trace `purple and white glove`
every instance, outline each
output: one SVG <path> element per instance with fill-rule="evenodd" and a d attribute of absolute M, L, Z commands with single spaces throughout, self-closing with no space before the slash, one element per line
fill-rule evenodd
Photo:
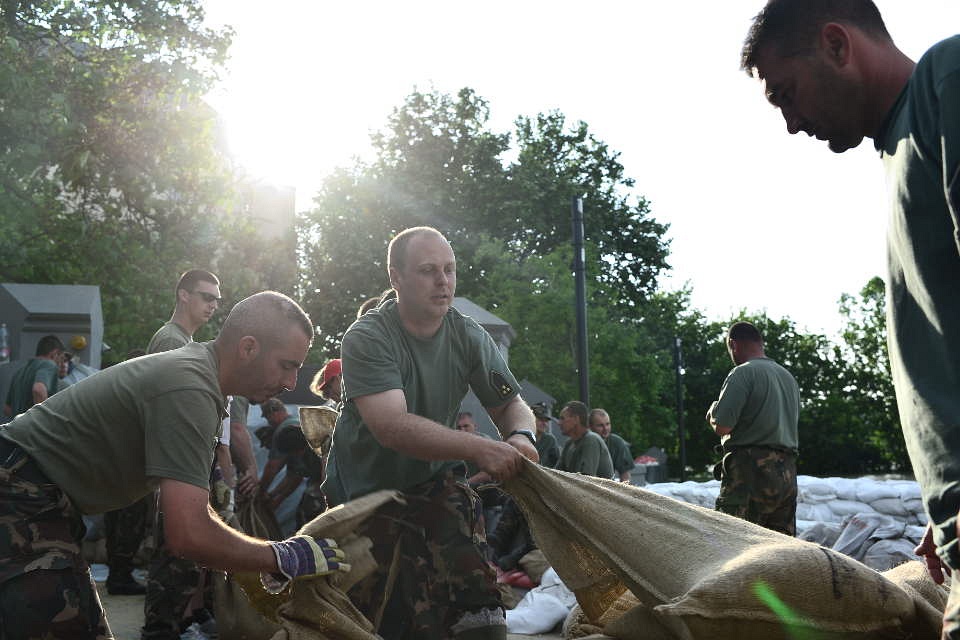
<path fill-rule="evenodd" d="M 339 571 L 346 572 L 350 570 L 350 565 L 344 562 L 345 554 L 338 546 L 335 540 L 326 538 L 316 539 L 306 535 L 299 535 L 286 540 L 269 542 L 276 556 L 279 573 L 261 574 L 261 582 L 269 593 L 278 593 L 294 578 L 307 575 L 328 575 Z"/>

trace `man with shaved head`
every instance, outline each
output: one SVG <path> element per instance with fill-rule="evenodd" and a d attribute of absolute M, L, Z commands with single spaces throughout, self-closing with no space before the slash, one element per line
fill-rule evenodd
<path fill-rule="evenodd" d="M 175 555 L 188 557 L 208 567 L 232 571 L 259 571 L 267 588 L 277 589 L 296 576 L 345 570 L 342 553 L 335 544 L 300 536 L 277 542 L 263 541 L 236 532 L 221 522 L 208 506 L 209 483 L 214 447 L 225 416 L 224 396 L 237 394 L 258 402 L 296 385 L 297 374 L 314 335 L 310 319 L 294 301 L 277 292 L 262 292 L 239 302 L 230 314 L 218 339 L 126 361 L 81 381 L 28 410 L 0 429 L 0 588 L 0 625 L 6 638 L 95 638 L 112 637 L 88 568 L 79 547 L 84 530 L 81 515 L 99 513 L 131 504 L 158 487 L 168 549 Z"/>
<path fill-rule="evenodd" d="M 389 507 L 367 534 L 374 540 L 373 552 L 381 567 L 399 566 L 396 588 L 387 591 L 387 571 L 379 571 L 350 592 L 359 608 L 372 620 L 383 618 L 377 631 L 385 640 L 500 639 L 507 637 L 501 594 L 480 545 L 485 536 L 478 495 L 466 484 L 466 461 L 497 479 L 507 479 L 524 469 L 524 457 L 536 460 L 533 415 L 519 394 L 519 386 L 494 341 L 478 323 L 452 307 L 456 283 L 456 260 L 450 242 L 434 228 L 418 227 L 402 231 L 389 243 L 388 272 L 395 294 L 361 316 L 345 334 L 342 343 L 343 407 L 334 434 L 324 491 L 337 499 L 351 500 L 385 488 L 402 491 L 407 504 Z M 499 430 L 503 440 L 485 439 L 455 428 L 459 405 L 471 387 Z"/>

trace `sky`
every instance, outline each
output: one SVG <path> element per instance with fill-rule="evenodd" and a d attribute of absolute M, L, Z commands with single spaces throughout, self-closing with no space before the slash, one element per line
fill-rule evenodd
<path fill-rule="evenodd" d="M 870 140 L 839 156 L 814 138 L 788 135 L 782 117 L 764 99 L 760 83 L 739 70 L 739 50 L 750 23 L 764 0 L 691 0 L 687 2 L 491 0 L 481 3 L 409 0 L 405 2 L 278 0 L 266 4 L 243 0 L 206 0 L 208 25 L 230 25 L 236 31 L 229 63 L 208 100 L 224 118 L 232 150 L 253 174 L 297 189 L 297 211 L 307 210 L 325 175 L 335 168 L 371 156 L 369 134 L 384 127 L 388 116 L 414 89 L 452 93 L 469 86 L 490 102 L 492 129 L 509 132 L 515 117 L 558 109 L 572 122 L 585 120 L 594 134 L 619 153 L 626 175 L 636 179 L 635 193 L 649 199 L 652 217 L 669 225 L 671 274 L 661 281 L 668 290 L 689 286 L 692 304 L 713 320 L 727 319 L 741 309 L 794 319 L 800 329 L 833 335 L 843 326 L 837 303 L 843 293 L 857 294 L 871 277 L 885 273 L 884 240 L 887 212 L 883 169 Z M 960 3 L 952 0 L 875 0 L 897 45 L 915 61 L 934 42 L 960 31 Z"/>

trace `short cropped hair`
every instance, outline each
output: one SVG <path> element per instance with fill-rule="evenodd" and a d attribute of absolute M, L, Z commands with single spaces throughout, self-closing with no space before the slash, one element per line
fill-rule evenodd
<path fill-rule="evenodd" d="M 568 401 L 563 407 L 561 411 L 567 411 L 569 414 L 577 417 L 582 426 L 586 427 L 588 424 L 588 407 L 583 402 L 577 401 Z"/>
<path fill-rule="evenodd" d="M 741 69 L 752 77 L 761 51 L 772 45 L 776 54 L 785 57 L 796 55 L 815 46 L 819 34 L 824 25 L 830 22 L 836 22 L 856 27 L 878 41 L 892 42 L 879 10 L 872 0 L 768 0 L 767 4 L 754 18 L 741 51 Z"/>
<path fill-rule="evenodd" d="M 407 260 L 407 248 L 410 242 L 415 238 L 424 235 L 433 234 L 447 241 L 447 239 L 436 228 L 425 226 L 419 226 L 406 229 L 395 236 L 390 242 L 388 246 L 387 261 L 389 268 L 394 268 L 402 272 L 406 266 Z"/>
<path fill-rule="evenodd" d="M 735 323 L 731 326 L 728 332 L 728 340 L 740 340 L 754 342 L 762 344 L 763 340 L 762 334 L 756 326 L 751 323 L 744 321 Z"/>
<path fill-rule="evenodd" d="M 603 415 L 609 419 L 609 413 L 605 409 L 601 408 L 593 408 L 589 413 L 589 424 L 592 425 L 596 416 Z"/>
<path fill-rule="evenodd" d="M 217 340 L 227 343 L 236 342 L 246 335 L 254 336 L 264 346 L 272 346 L 280 342 L 280 337 L 286 333 L 292 325 L 297 327 L 313 342 L 313 324 L 307 313 L 293 300 L 284 294 L 274 291 L 264 291 L 250 296 L 239 302 L 233 307 L 224 322 Z"/>
<path fill-rule="evenodd" d="M 35 353 L 36 356 L 49 356 L 53 351 L 58 350 L 63 351 L 65 348 L 61 340 L 56 335 L 46 335 L 38 342 Z"/>
<path fill-rule="evenodd" d="M 175 297 L 180 289 L 182 289 L 192 293 L 197 283 L 202 281 L 207 282 L 219 287 L 220 282 L 216 275 L 208 271 L 200 269 L 192 269 L 181 274 L 175 289 Z"/>

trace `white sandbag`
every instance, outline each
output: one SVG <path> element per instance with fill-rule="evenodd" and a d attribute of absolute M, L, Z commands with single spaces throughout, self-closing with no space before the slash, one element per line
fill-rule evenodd
<path fill-rule="evenodd" d="M 555 570 L 551 566 L 543 575 L 541 579 L 541 584 L 537 588 L 552 595 L 557 598 L 569 608 L 573 607 L 576 603 L 576 599 L 575 594 L 566 587 Z"/>
<path fill-rule="evenodd" d="M 926 531 L 926 527 L 915 525 L 906 525 L 903 537 L 912 541 L 916 544 L 920 544 L 919 543 Z"/>
<path fill-rule="evenodd" d="M 878 540 L 868 547 L 864 554 L 862 562 L 871 568 L 883 572 L 898 566 L 906 562 L 915 561 L 917 557 L 913 552 L 915 544 L 904 538 Z"/>
<path fill-rule="evenodd" d="M 866 551 L 873 543 L 873 537 L 878 529 L 883 529 L 885 534 L 898 529 L 902 535 L 904 525 L 899 523 L 890 516 L 875 513 L 849 516 L 843 520 L 843 528 L 839 537 L 832 548 L 836 551 L 858 560 L 862 560 Z"/>
<path fill-rule="evenodd" d="M 831 549 L 839 537 L 842 530 L 842 525 L 838 523 L 831 523 L 817 522 L 806 528 L 801 530 L 798 521 L 798 539 L 814 543 Z"/>
<path fill-rule="evenodd" d="M 808 476 L 798 476 L 798 497 L 799 501 L 810 503 L 825 503 L 836 499 L 837 495 L 833 486 L 824 479 Z"/>
<path fill-rule="evenodd" d="M 923 512 L 924 510 L 922 499 L 918 498 L 909 498 L 903 500 L 903 505 L 907 512 L 911 514 L 918 514 Z"/>
<path fill-rule="evenodd" d="M 835 522 L 839 523 L 843 520 L 842 516 L 836 515 L 832 512 L 828 504 L 822 503 L 797 503 L 796 519 L 809 520 L 820 522 Z"/>
<path fill-rule="evenodd" d="M 554 595 L 535 588 L 527 593 L 521 600 L 515 608 L 506 611 L 507 630 L 511 633 L 524 634 L 535 634 L 549 632 L 567 617 L 570 608 Z"/>
<path fill-rule="evenodd" d="M 883 498 L 872 501 L 871 505 L 878 513 L 886 514 L 903 519 L 911 515 L 911 511 L 907 509 L 904 503 L 899 497 L 892 498 Z"/>
<path fill-rule="evenodd" d="M 827 480 L 835 490 L 837 499 L 857 501 L 857 479 L 845 478 L 828 478 Z"/>
<path fill-rule="evenodd" d="M 920 488 L 918 482 L 904 482 L 900 484 L 900 497 L 905 502 L 912 500 L 921 500 L 922 497 Z"/>
<path fill-rule="evenodd" d="M 894 498 L 899 499 L 900 495 L 900 489 L 895 483 L 865 479 L 861 479 L 857 488 L 857 500 L 863 502 L 873 504 L 875 501 L 887 498 Z"/>
<path fill-rule="evenodd" d="M 868 504 L 853 500 L 849 500 L 835 499 L 828 503 L 829 508 L 835 515 L 839 516 L 840 520 L 849 515 L 876 513 L 878 510 Z"/>

